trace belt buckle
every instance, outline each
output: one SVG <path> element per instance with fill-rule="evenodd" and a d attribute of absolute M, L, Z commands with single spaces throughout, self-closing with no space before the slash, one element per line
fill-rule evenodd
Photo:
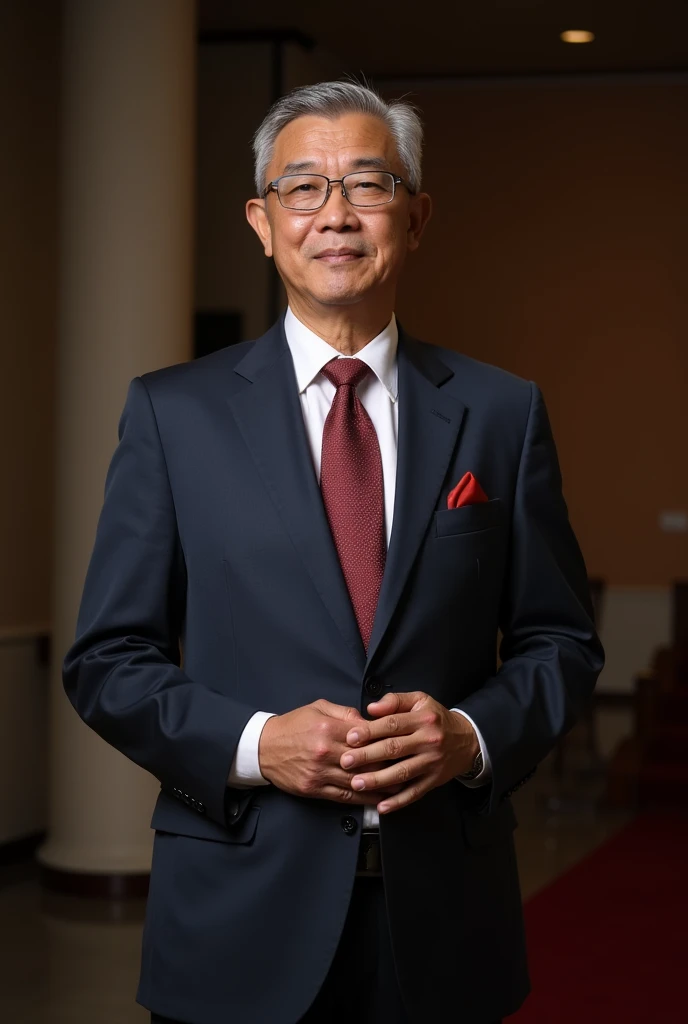
<path fill-rule="evenodd" d="M 382 877 L 382 867 L 379 834 L 378 830 L 362 832 L 358 856 L 356 875 L 359 876 L 378 877 Z"/>

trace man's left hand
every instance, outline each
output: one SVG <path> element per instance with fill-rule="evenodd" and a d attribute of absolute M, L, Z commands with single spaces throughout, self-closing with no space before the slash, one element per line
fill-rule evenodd
<path fill-rule="evenodd" d="M 434 788 L 471 769 L 474 759 L 480 748 L 475 731 L 466 718 L 446 708 L 423 691 L 387 693 L 382 699 L 368 705 L 368 711 L 376 720 L 356 723 L 347 734 L 346 742 L 352 749 L 341 756 L 340 764 L 344 769 L 362 769 L 352 776 L 351 785 L 355 790 L 376 789 L 397 784 L 408 784 L 395 795 L 384 799 L 376 808 L 381 815 L 411 804 Z M 365 766 L 377 761 L 403 759 L 385 769 L 365 773 Z"/>

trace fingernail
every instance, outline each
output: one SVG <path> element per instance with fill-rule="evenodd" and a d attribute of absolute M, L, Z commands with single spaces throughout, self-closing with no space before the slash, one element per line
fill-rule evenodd
<path fill-rule="evenodd" d="M 350 738 L 350 743 L 356 743 L 358 742 L 360 737 L 358 733 L 354 731 L 349 734 Z"/>
<path fill-rule="evenodd" d="M 354 756 L 351 754 L 344 755 L 343 762 L 342 762 L 344 767 L 350 767 L 354 762 Z"/>
<path fill-rule="evenodd" d="M 389 805 L 384 803 L 378 805 L 378 810 L 381 814 L 389 810 Z"/>
<path fill-rule="evenodd" d="M 363 789 L 365 786 L 365 781 L 361 778 L 357 778 L 352 781 L 352 785 L 354 789 L 359 790 Z"/>

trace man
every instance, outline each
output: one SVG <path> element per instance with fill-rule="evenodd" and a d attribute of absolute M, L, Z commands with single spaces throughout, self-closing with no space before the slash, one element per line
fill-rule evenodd
<path fill-rule="evenodd" d="M 417 248 L 432 207 L 420 187 L 421 124 L 410 105 L 386 103 L 364 86 L 339 81 L 296 90 L 276 103 L 255 136 L 257 197 L 247 203 L 247 217 L 284 281 L 289 309 L 262 338 L 132 380 L 122 418 L 73 645 L 64 662 L 65 689 L 80 715 L 99 734 L 161 781 L 151 825 L 156 831 L 137 1000 L 158 1020 L 198 1024 L 331 1024 L 337 1022 L 490 1024 L 520 1007 L 528 986 L 510 797 L 573 722 L 602 668 L 603 654 L 594 630 L 584 563 L 568 521 L 554 445 L 541 395 L 535 384 L 408 336 L 393 316 L 397 284 L 406 255 Z M 497 629 L 503 634 L 497 670 Z"/>

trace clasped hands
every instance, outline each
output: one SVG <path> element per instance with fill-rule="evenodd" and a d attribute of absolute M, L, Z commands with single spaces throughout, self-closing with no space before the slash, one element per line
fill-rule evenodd
<path fill-rule="evenodd" d="M 387 693 L 381 700 L 368 704 L 367 710 L 375 719 L 357 724 L 347 732 L 346 741 L 352 749 L 340 758 L 341 767 L 354 771 L 350 786 L 357 792 L 384 789 L 389 786 L 402 786 L 395 795 L 386 798 L 376 806 L 380 814 L 389 813 L 413 802 L 432 789 L 469 770 L 479 749 L 476 733 L 468 720 L 441 705 L 425 692 Z M 385 760 L 396 760 L 390 767 L 365 771 L 370 765 Z"/>
<path fill-rule="evenodd" d="M 479 749 L 477 734 L 468 720 L 445 707 L 422 691 L 388 693 L 366 707 L 373 720 L 364 719 L 357 710 L 320 699 L 309 705 L 269 719 L 263 728 L 259 745 L 259 759 L 262 776 L 283 790 L 299 795 L 350 803 L 374 805 L 382 816 L 415 802 L 432 789 L 469 770 Z"/>

